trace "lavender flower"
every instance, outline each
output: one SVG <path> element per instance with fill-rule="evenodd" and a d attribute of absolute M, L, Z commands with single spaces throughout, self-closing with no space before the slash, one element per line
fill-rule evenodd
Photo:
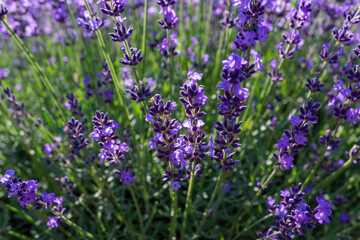
<path fill-rule="evenodd" d="M 231 152 L 230 147 L 236 148 L 241 146 L 239 138 L 235 138 L 237 133 L 238 135 L 241 131 L 240 127 L 242 122 L 236 123 L 237 117 L 247 108 L 242 104 L 248 97 L 248 89 L 244 88 L 241 88 L 241 82 L 252 75 L 255 71 L 253 70 L 254 65 L 248 66 L 247 61 L 240 57 L 239 55 L 232 53 L 227 59 L 223 61 L 223 71 L 222 75 L 223 79 L 221 83 L 218 85 L 218 89 L 224 89 L 224 94 L 217 96 L 221 102 L 217 105 L 219 109 L 218 114 L 224 116 L 223 121 L 217 121 L 215 126 L 217 137 L 215 141 L 215 145 L 210 145 L 211 149 L 215 149 L 216 154 L 209 152 L 220 165 L 217 166 L 218 169 L 222 169 L 224 171 L 233 170 L 235 164 L 239 162 L 238 160 L 234 161 L 235 152 Z"/>
<path fill-rule="evenodd" d="M 2 5 L 4 4 L 0 4 L 0 20 L 1 22 L 4 18 L 5 19 L 7 13 L 8 13 L 7 9 Z"/>
<path fill-rule="evenodd" d="M 200 118 L 206 115 L 206 113 L 200 111 L 201 106 L 204 106 L 206 101 L 208 100 L 208 97 L 204 95 L 205 91 L 203 86 L 198 84 L 203 75 L 196 72 L 188 72 L 187 77 L 188 76 L 189 80 L 181 87 L 180 95 L 183 96 L 178 100 L 183 104 L 185 111 L 188 120 L 184 121 L 183 126 L 188 129 L 186 136 L 181 136 L 181 141 L 179 141 L 181 151 L 182 149 L 183 158 L 188 160 L 190 163 L 194 163 L 193 166 L 197 166 L 193 170 L 198 169 L 196 176 L 200 177 L 201 164 L 202 158 L 206 156 L 205 152 L 209 146 L 203 141 L 205 139 L 206 135 L 204 131 L 199 128 L 205 124 Z"/>
<path fill-rule="evenodd" d="M 240 12 L 237 16 L 237 23 L 241 28 L 237 35 L 237 39 L 234 41 L 235 47 L 243 51 L 244 51 L 253 46 L 258 42 L 264 42 L 268 39 L 269 35 L 268 36 L 269 29 L 262 24 L 263 20 L 262 16 L 264 15 L 265 9 L 271 7 L 270 1 L 259 1 L 261 0 L 251 1 L 235 0 L 233 5 L 238 8 L 239 12 Z M 232 27 L 231 23 L 230 25 L 231 20 L 229 19 L 226 27 Z"/>
<path fill-rule="evenodd" d="M 291 9 L 291 11 L 285 16 L 290 22 L 289 26 L 291 30 L 288 30 L 283 36 L 284 42 L 279 43 L 278 47 L 280 58 L 285 59 L 291 59 L 295 56 L 292 55 L 298 50 L 298 46 L 302 37 L 299 31 L 306 23 L 310 23 L 310 16 L 312 9 L 312 0 L 299 0 L 296 8 Z M 289 46 L 293 46 L 292 49 L 284 49 L 284 44 L 288 44 Z"/>
<path fill-rule="evenodd" d="M 124 23 L 124 19 L 123 19 L 120 17 L 118 17 L 119 21 L 117 22 L 116 23 L 116 27 L 112 30 L 114 30 L 114 33 L 109 33 L 109 34 L 114 42 L 122 42 L 129 39 L 131 36 L 134 29 L 131 27 L 127 29 Z"/>
<path fill-rule="evenodd" d="M 0 182 L 6 189 L 8 193 L 8 197 L 15 196 L 20 204 L 20 206 L 24 208 L 30 205 L 34 205 L 37 210 L 44 208 L 48 210 L 51 208 L 60 215 L 57 217 L 48 217 L 50 221 L 46 224 L 52 228 L 58 227 L 58 221 L 62 221 L 61 216 L 65 213 L 66 209 L 62 207 L 63 198 L 56 198 L 54 193 L 49 194 L 45 192 L 41 195 L 37 195 L 38 184 L 36 180 L 32 180 L 24 181 L 20 178 L 16 178 L 14 170 L 11 169 L 6 171 L 4 175 L 0 178 Z"/>
<path fill-rule="evenodd" d="M 307 82 L 305 84 L 307 88 L 308 88 L 310 92 L 317 92 L 322 91 L 323 88 L 325 84 L 321 84 L 318 78 L 316 77 L 311 80 L 308 78 L 307 77 Z"/>
<path fill-rule="evenodd" d="M 149 150 L 154 149 L 158 152 L 157 157 L 164 160 L 165 163 L 170 165 L 166 169 L 163 175 L 163 182 L 165 183 L 171 181 L 171 188 L 175 191 L 179 189 L 179 184 L 184 179 L 183 172 L 187 165 L 181 148 L 183 145 L 183 138 L 178 138 L 178 133 L 182 126 L 176 119 L 171 119 L 171 112 L 177 108 L 177 103 L 169 101 L 165 103 L 161 98 L 159 94 L 156 94 L 151 100 L 152 107 L 149 107 L 149 112 L 146 117 L 146 121 L 152 124 L 154 128 L 153 130 L 157 135 L 151 139 L 151 145 L 149 146 Z"/>
<path fill-rule="evenodd" d="M 95 32 L 96 31 L 105 24 L 96 16 L 96 12 L 92 17 L 87 11 L 84 16 L 84 18 L 77 18 L 77 24 L 80 25 L 87 30 L 91 32 Z"/>
<path fill-rule="evenodd" d="M 76 155 L 79 155 L 79 151 L 87 146 L 89 142 L 89 140 L 85 138 L 83 134 L 84 130 L 83 123 L 80 122 L 73 117 L 72 117 L 67 126 L 68 126 L 69 131 L 68 134 L 68 138 L 71 139 L 73 145 L 72 148 L 72 153 Z"/>
<path fill-rule="evenodd" d="M 128 166 L 123 167 L 123 163 L 122 163 L 125 158 L 122 152 L 128 152 L 129 148 L 126 143 L 119 141 L 119 135 L 115 135 L 115 130 L 120 129 L 120 125 L 113 120 L 109 119 L 108 114 L 101 113 L 98 111 L 96 111 L 94 116 L 92 122 L 94 126 L 94 131 L 89 135 L 92 137 L 92 141 L 98 141 L 98 145 L 101 147 L 101 151 L 99 155 L 100 161 L 103 165 L 106 160 L 112 164 L 119 164 L 121 169 L 116 171 L 117 174 L 121 175 L 121 181 L 125 184 L 131 184 L 134 180 L 131 173 L 128 170 Z"/>
<path fill-rule="evenodd" d="M 180 44 L 176 37 L 177 37 L 176 33 L 174 31 L 170 36 L 170 47 L 167 38 L 164 38 L 162 42 L 162 43 L 157 45 L 158 49 L 162 56 L 163 56 L 166 58 L 170 57 L 171 56 L 175 56 L 179 54 L 179 52 L 175 50 L 177 46 L 180 46 Z"/>
<path fill-rule="evenodd" d="M 163 7 L 161 10 L 162 15 L 163 13 L 164 19 L 158 20 L 159 25 L 165 29 L 174 29 L 179 20 L 179 19 L 176 15 L 176 13 L 174 9 L 173 10 L 171 5 L 167 7 Z"/>
<path fill-rule="evenodd" d="M 319 205 L 312 211 L 311 207 L 301 198 L 306 194 L 301 191 L 302 184 L 301 183 L 297 186 L 292 185 L 291 190 L 287 189 L 280 191 L 280 195 L 282 198 L 279 204 L 275 204 L 276 200 L 277 199 L 269 197 L 267 203 L 269 206 L 269 212 L 273 215 L 276 225 L 269 228 L 269 230 L 265 232 L 258 232 L 259 236 L 264 239 L 268 236 L 274 234 L 273 239 L 292 239 L 293 236 L 307 234 L 307 229 L 312 229 L 316 228 L 316 221 L 322 224 L 323 222 L 330 223 L 329 216 L 331 216 L 331 203 L 325 201 L 323 198 L 319 197 L 317 199 Z M 278 235 L 274 233 L 279 232 Z"/>
<path fill-rule="evenodd" d="M 102 6 L 104 7 L 100 7 L 100 10 L 103 14 L 116 17 L 121 15 L 125 10 L 125 0 L 113 0 L 115 1 L 107 0 L 100 0 L 102 1 L 98 1 L 98 3 L 102 3 Z"/>
<path fill-rule="evenodd" d="M 120 49 L 122 50 L 124 54 L 124 58 L 122 58 L 120 59 L 120 63 L 125 65 L 134 66 L 138 65 L 143 59 L 143 58 L 141 55 L 142 50 L 137 51 L 137 49 L 135 48 L 130 48 L 130 53 L 131 55 L 129 56 L 125 49 L 125 48 Z"/>
<path fill-rule="evenodd" d="M 310 132 L 309 127 L 311 123 L 317 123 L 317 117 L 318 109 L 320 106 L 320 102 L 314 103 L 310 98 L 304 108 L 300 107 L 300 114 L 297 116 L 292 116 L 289 121 L 292 125 L 292 130 L 285 130 L 282 138 L 277 141 L 276 147 L 281 150 L 279 154 L 274 153 L 274 157 L 279 161 L 276 164 L 280 165 L 282 168 L 287 170 L 293 167 L 293 159 L 292 153 L 298 153 L 298 149 L 300 145 L 306 145 L 307 139 L 305 135 Z"/>

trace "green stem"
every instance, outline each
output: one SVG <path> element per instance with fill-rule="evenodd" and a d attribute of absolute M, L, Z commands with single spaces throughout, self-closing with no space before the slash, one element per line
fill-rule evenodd
<path fill-rule="evenodd" d="M 145 4 L 144 9 L 143 29 L 142 36 L 142 48 L 143 58 L 145 59 L 146 53 L 146 43 L 147 33 L 148 15 L 148 4 L 149 0 L 144 0 Z M 142 74 L 144 77 L 145 67 L 145 60 L 144 62 L 142 66 Z"/>
<path fill-rule="evenodd" d="M 145 235 L 144 226 L 143 222 L 140 208 L 135 194 L 131 185 L 127 184 L 128 188 L 128 189 L 130 192 L 135 205 L 136 210 L 139 220 L 140 225 L 140 229 L 144 239 L 145 239 Z"/>
<path fill-rule="evenodd" d="M 169 55 L 167 59 L 168 63 L 168 73 L 169 85 L 170 99 L 173 95 L 173 88 L 174 90 L 173 84 L 172 67 L 171 50 L 171 44 L 170 29 L 169 29 L 167 30 L 166 31 L 167 35 L 168 47 L 168 53 Z"/>
<path fill-rule="evenodd" d="M 235 239 L 239 239 L 240 236 L 245 233 L 252 228 L 260 223 L 273 216 L 272 214 L 267 214 L 269 215 L 266 215 L 262 218 L 256 221 L 252 224 L 249 226 L 243 229 L 239 234 L 234 237 Z"/>
<path fill-rule="evenodd" d="M 324 157 L 327 151 L 327 148 L 331 142 L 334 136 L 335 136 L 338 129 L 341 121 L 339 120 L 335 128 L 335 129 L 332 134 L 330 139 L 325 146 L 321 156 L 320 157 L 316 164 L 312 169 L 310 173 L 304 182 L 302 186 L 302 189 L 303 191 L 304 187 L 308 184 L 312 177 L 314 175 L 324 159 Z"/>
<path fill-rule="evenodd" d="M 104 40 L 101 33 L 99 29 L 94 32 L 96 33 L 99 44 L 101 47 L 103 54 L 105 58 L 115 84 L 115 88 L 119 98 L 119 102 L 120 104 L 123 108 L 125 112 L 125 116 L 127 121 L 128 122 L 132 137 L 133 137 L 134 145 L 137 143 L 134 130 L 131 123 L 128 109 L 125 104 L 124 101 L 121 91 L 120 84 L 120 82 L 117 76 L 114 66 L 108 53 L 107 52 Z M 87 0 L 84 0 L 87 10 L 92 18 L 93 18 L 93 14 Z"/>
<path fill-rule="evenodd" d="M 169 188 L 171 197 L 172 204 L 171 211 L 171 222 L 170 235 L 170 239 L 176 239 L 176 235 L 177 211 L 177 191 L 174 191 Z"/>
<path fill-rule="evenodd" d="M 30 240 L 32 240 L 32 238 L 30 238 L 22 234 L 15 232 L 11 230 L 1 229 L 1 231 L 11 236 L 13 236 L 17 239 Z"/>
<path fill-rule="evenodd" d="M 87 238 L 91 239 L 95 239 L 93 235 L 90 233 L 84 230 L 79 226 L 67 218 L 63 215 L 57 212 L 51 208 L 50 211 L 55 215 L 63 219 L 64 222 L 68 225 L 76 229 L 79 233 L 81 235 L 85 236 Z M 42 202 L 39 203 L 45 206 L 46 206 L 46 204 Z"/>
<path fill-rule="evenodd" d="M 264 238 L 256 239 L 259 240 L 270 239 L 271 238 L 281 233 L 282 232 L 279 231 L 275 232 L 272 234 Z"/>
<path fill-rule="evenodd" d="M 352 230 L 357 228 L 360 227 L 360 222 L 359 222 L 354 225 L 350 227 L 346 228 L 342 231 L 338 233 L 334 236 L 330 237 L 330 239 L 335 239 L 343 235 L 344 234 L 350 233 Z"/>
<path fill-rule="evenodd" d="M 192 164 L 192 171 L 191 173 L 189 186 L 187 194 L 186 201 L 185 209 L 183 222 L 181 235 L 181 239 L 184 239 L 184 236 L 186 231 L 186 227 L 188 215 L 189 208 L 191 204 L 191 197 L 193 189 L 195 177 L 194 171 L 195 169 L 195 160 Z"/>
<path fill-rule="evenodd" d="M 211 198 L 203 214 L 202 220 L 198 226 L 196 233 L 197 236 L 201 229 L 205 223 L 208 216 L 209 216 L 209 212 L 215 199 L 218 192 L 220 188 L 220 186 L 224 176 L 224 171 L 220 170 L 219 176 L 214 190 L 212 194 Z"/>
<path fill-rule="evenodd" d="M 322 189 L 320 188 L 326 186 L 339 177 L 339 175 L 343 173 L 346 169 L 350 167 L 352 164 L 353 159 L 350 157 L 347 162 L 343 163 L 345 164 L 339 168 L 334 172 L 318 184 L 313 188 L 312 192 L 315 193 L 317 189 Z"/>
<path fill-rule="evenodd" d="M 239 224 L 243 217 L 250 211 L 252 207 L 259 197 L 261 195 L 262 191 L 261 190 L 257 192 L 257 193 L 250 203 L 250 204 L 243 212 L 238 219 L 236 225 L 233 225 L 238 229 Z M 262 183 L 263 189 L 264 191 L 267 187 L 267 184 L 270 182 L 277 172 L 277 171 L 279 168 L 277 165 L 272 171 L 267 179 Z"/>
<path fill-rule="evenodd" d="M 40 65 L 38 63 L 35 58 L 26 47 L 23 42 L 16 34 L 11 28 L 5 20 L 2 20 L 2 22 L 8 30 L 13 38 L 14 38 L 20 49 L 25 53 L 27 58 L 30 63 L 36 70 L 41 77 L 43 83 L 52 96 L 54 100 L 62 118 L 65 122 L 67 121 L 65 113 L 63 107 L 59 101 L 52 86 L 50 82 L 46 76 L 41 69 Z"/>
<path fill-rule="evenodd" d="M 214 1 L 215 0 L 210 0 L 210 3 L 208 7 L 208 13 L 205 25 L 204 39 L 202 48 L 201 52 L 201 56 L 198 57 L 201 57 L 205 55 L 206 51 L 210 37 L 210 29 L 211 19 L 213 11 L 212 12 Z"/>

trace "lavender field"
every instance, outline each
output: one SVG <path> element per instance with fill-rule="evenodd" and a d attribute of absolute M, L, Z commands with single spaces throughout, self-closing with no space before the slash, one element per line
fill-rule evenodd
<path fill-rule="evenodd" d="M 360 236 L 360 0 L 0 0 L 0 239 L 48 240 L 77 239 L 109 240 L 128 239 L 201 239 L 240 240 L 263 239 L 357 240 Z"/>

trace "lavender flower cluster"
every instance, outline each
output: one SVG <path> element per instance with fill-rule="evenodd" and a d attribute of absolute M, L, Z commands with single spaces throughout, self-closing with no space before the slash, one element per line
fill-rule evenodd
<path fill-rule="evenodd" d="M 66 209 L 62 207 L 62 204 L 65 200 L 61 197 L 55 197 L 55 193 L 50 193 L 44 192 L 41 194 L 37 194 L 38 184 L 36 180 L 31 180 L 23 181 L 22 178 L 16 178 L 14 170 L 11 169 L 5 172 L 5 173 L 0 179 L 1 184 L 5 187 L 8 193 L 8 197 L 15 196 L 20 204 L 20 206 L 24 208 L 30 205 L 34 205 L 34 209 L 39 210 L 43 208 L 47 210 L 52 209 L 56 213 L 56 217 L 48 216 L 48 221 L 46 225 L 52 228 L 58 227 L 58 222 L 64 221 L 61 217 L 66 211 Z M 54 203 L 57 206 L 53 206 Z"/>
<path fill-rule="evenodd" d="M 101 164 L 105 164 L 105 160 L 111 164 L 120 164 L 120 170 L 116 170 L 116 173 L 121 176 L 121 182 L 124 184 L 131 184 L 134 180 L 132 173 L 129 171 L 129 167 L 127 165 L 123 166 L 123 161 L 125 158 L 123 153 L 129 151 L 129 148 L 126 143 L 119 140 L 119 135 L 115 135 L 115 130 L 120 129 L 120 125 L 113 120 L 109 119 L 108 113 L 105 114 L 98 111 L 96 111 L 94 116 L 92 122 L 94 126 L 94 131 L 89 135 L 92 137 L 92 141 L 98 141 L 98 145 L 101 147 L 101 151 L 98 156 L 99 156 Z"/>
<path fill-rule="evenodd" d="M 0 165 L 7 169 L 29 168 L 27 181 L 16 177 L 13 169 L 5 172 L 0 179 L 9 198 L 13 196 L 27 212 L 25 216 L 3 200 L 0 204 L 6 206 L 1 235 L 24 239 L 49 237 L 59 239 L 76 236 L 86 239 L 200 239 L 217 238 L 256 239 L 255 227 L 261 239 L 294 239 L 307 234 L 314 239 L 328 229 L 324 238 L 348 234 L 356 237 L 359 216 L 356 195 L 359 179 L 360 148 L 357 144 L 360 120 L 360 46 L 359 42 L 360 4 L 354 0 L 329 1 L 297 0 L 213 0 L 195 1 L 157 0 L 153 1 L 101 0 L 12 1 L 0 0 L 0 48 L 1 62 L 10 65 L 0 69 Z M 44 174 L 48 190 L 55 186 L 66 197 L 71 215 L 63 206 L 64 198 L 56 197 L 55 193 L 39 192 L 35 174 Z M 41 217 L 41 212 L 32 211 L 45 209 L 48 228 L 58 228 L 61 221 L 69 227 L 50 232 L 28 226 L 37 224 L 33 217 Z M 12 226 L 8 211 L 25 217 L 18 226 Z M 263 223 L 270 217 L 274 223 L 269 226 Z M 262 211 L 266 201 L 268 216 Z M 20 102 L 20 97 L 34 103 Z M 42 117 L 36 120 L 30 112 Z"/>
<path fill-rule="evenodd" d="M 280 192 L 281 199 L 279 204 L 276 204 L 276 198 L 269 197 L 267 201 L 269 208 L 269 213 L 273 215 L 276 225 L 271 227 L 265 232 L 260 232 L 258 233 L 261 238 L 266 239 L 269 235 L 274 239 L 293 239 L 294 236 L 307 234 L 308 229 L 314 229 L 316 226 L 316 222 L 321 224 L 325 223 L 329 224 L 330 220 L 329 218 L 332 214 L 331 203 L 326 201 L 321 197 L 317 197 L 316 199 L 318 206 L 312 210 L 311 207 L 301 198 L 306 194 L 301 189 L 302 185 L 301 183 L 295 187 L 293 184 L 290 190 L 286 188 Z"/>
<path fill-rule="evenodd" d="M 310 132 L 310 124 L 316 124 L 318 119 L 316 115 L 317 115 L 320 104 L 319 102 L 314 103 L 312 99 L 309 99 L 305 107 L 300 107 L 300 114 L 297 116 L 292 116 L 289 121 L 292 126 L 292 130 L 285 130 L 282 138 L 277 141 L 276 147 L 280 150 L 279 154 L 274 153 L 274 158 L 278 160 L 277 164 L 278 164 L 284 169 L 288 170 L 294 167 L 293 162 L 295 158 L 291 155 L 298 153 L 300 145 L 305 145 L 308 140 L 305 136 Z"/>

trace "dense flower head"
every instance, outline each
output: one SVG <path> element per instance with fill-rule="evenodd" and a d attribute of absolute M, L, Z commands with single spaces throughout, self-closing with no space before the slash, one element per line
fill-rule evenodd
<path fill-rule="evenodd" d="M 180 88 L 182 89 L 180 92 L 181 98 L 179 98 L 180 102 L 184 105 L 185 111 L 187 116 L 201 117 L 205 115 L 205 112 L 200 112 L 200 107 L 205 105 L 205 104 L 208 99 L 208 97 L 204 95 L 205 91 L 203 84 L 199 86 L 197 82 L 201 80 L 202 76 L 203 75 L 196 72 L 188 72 L 187 76 L 188 76 L 189 80 L 184 83 Z"/>
<path fill-rule="evenodd" d="M 293 115 L 289 121 L 292 126 L 292 130 L 285 130 L 282 138 L 277 141 L 276 147 L 281 150 L 279 154 L 274 153 L 274 157 L 278 160 L 277 164 L 281 165 L 282 168 L 287 170 L 293 167 L 292 163 L 294 159 L 291 155 L 300 151 L 298 149 L 300 145 L 305 145 L 308 140 L 305 136 L 310 132 L 309 127 L 311 123 L 316 124 L 318 119 L 316 115 L 317 115 L 320 104 L 319 102 L 314 103 L 312 99 L 309 99 L 305 107 L 300 107 L 300 113 L 296 116 Z"/>
<path fill-rule="evenodd" d="M 166 164 L 168 164 L 162 177 L 164 183 L 171 182 L 170 186 L 174 192 L 179 189 L 179 183 L 184 180 L 187 164 L 184 158 L 184 141 L 183 137 L 178 137 L 179 130 L 182 128 L 181 124 L 175 119 L 171 119 L 171 112 L 177 108 L 176 102 L 167 101 L 166 104 L 158 93 L 149 102 L 153 105 L 149 107 L 149 112 L 146 116 L 146 120 L 151 124 L 156 135 L 151 139 L 149 150 L 155 149 L 158 153 L 156 158 L 163 159 Z M 189 154 L 193 150 L 188 150 Z"/>
<path fill-rule="evenodd" d="M 0 21 L 3 20 L 8 12 L 7 9 L 2 5 L 4 4 L 0 4 Z"/>
<path fill-rule="evenodd" d="M 180 44 L 177 38 L 176 32 L 173 32 L 170 36 L 170 46 L 167 38 L 164 38 L 161 43 L 157 45 L 159 51 L 161 55 L 167 58 L 171 56 L 174 56 L 179 55 L 179 51 L 176 50 L 177 46 L 180 46 Z"/>
<path fill-rule="evenodd" d="M 297 186 L 292 185 L 290 189 L 286 189 L 279 192 L 282 198 L 278 204 L 276 204 L 276 198 L 269 197 L 267 203 L 269 207 L 269 213 L 273 215 L 276 225 L 271 227 L 265 232 L 260 232 L 258 233 L 261 238 L 265 238 L 272 235 L 274 239 L 290 239 L 297 235 L 302 235 L 307 233 L 307 229 L 312 229 L 316 228 L 316 222 L 323 223 L 323 222 L 330 223 L 329 217 L 331 216 L 331 203 L 327 202 L 321 197 L 317 197 L 318 206 L 313 211 L 311 208 L 302 198 L 305 194 L 301 189 L 303 185 L 301 183 Z"/>
<path fill-rule="evenodd" d="M 353 36 L 354 35 L 350 32 L 349 32 L 347 27 L 344 28 L 340 30 L 335 27 L 332 31 L 333 36 L 335 40 L 342 43 L 346 43 L 352 40 Z"/>
<path fill-rule="evenodd" d="M 115 1 L 107 0 L 102 0 L 97 3 L 101 5 L 100 10 L 103 14 L 116 17 L 121 15 L 125 10 L 125 6 L 126 0 L 113 0 Z"/>
<path fill-rule="evenodd" d="M 134 27 L 126 28 L 126 27 L 123 21 L 120 21 L 116 22 L 116 27 L 113 28 L 114 32 L 115 33 L 109 33 L 112 39 L 112 41 L 118 42 L 122 42 L 126 40 L 130 39 L 131 36 L 134 29 L 132 28 Z"/>
<path fill-rule="evenodd" d="M 311 80 L 310 78 L 307 78 L 307 82 L 305 84 L 307 88 L 308 88 L 310 92 L 318 92 L 322 91 L 325 84 L 320 83 L 319 79 L 315 77 Z"/>
<path fill-rule="evenodd" d="M 125 49 L 126 48 L 123 48 L 121 49 L 124 54 L 124 58 L 122 58 L 120 59 L 120 63 L 124 65 L 135 66 L 139 64 L 143 59 L 142 55 L 141 57 L 142 50 L 137 51 L 137 49 L 135 48 L 130 48 L 130 57 L 128 54 Z"/>
<path fill-rule="evenodd" d="M 139 91 L 138 85 L 134 84 L 134 82 L 132 82 L 132 84 L 128 86 L 130 88 L 125 89 L 125 93 L 126 92 L 131 95 L 131 99 L 137 102 L 142 102 L 146 100 L 147 98 L 153 94 L 152 89 L 155 84 L 156 84 L 154 80 L 152 78 L 148 78 L 147 80 L 147 84 L 146 86 L 144 81 L 140 81 L 140 89 Z"/>
<path fill-rule="evenodd" d="M 62 215 L 65 213 L 66 209 L 62 207 L 63 198 L 56 198 L 54 193 L 43 192 L 43 194 L 37 194 L 38 184 L 36 180 L 29 180 L 25 181 L 20 178 L 16 178 L 14 170 L 11 169 L 6 171 L 4 175 L 0 178 L 0 182 L 6 189 L 8 193 L 8 197 L 15 196 L 20 204 L 20 206 L 24 208 L 30 205 L 35 205 L 35 209 L 40 209 L 44 208 L 48 210 L 51 208 L 60 215 Z M 46 224 L 52 228 L 58 227 L 57 222 L 62 218 L 58 217 L 49 217 L 50 223 Z"/>
<path fill-rule="evenodd" d="M 178 98 L 183 105 L 185 110 L 185 113 L 189 120 L 185 120 L 182 125 L 187 128 L 186 135 L 182 135 L 178 140 L 178 145 L 182 153 L 182 157 L 187 160 L 191 163 L 196 163 L 191 166 L 194 169 L 190 169 L 190 165 L 191 164 L 187 165 L 187 179 L 193 174 L 197 177 L 201 177 L 201 172 L 202 166 L 200 163 L 207 154 L 205 153 L 210 146 L 204 141 L 206 136 L 205 132 L 201 128 L 205 123 L 200 119 L 206 115 L 206 112 L 202 112 L 200 108 L 205 105 L 205 104 L 208 99 L 208 97 L 204 95 L 205 91 L 204 86 L 197 83 L 202 79 L 202 74 L 198 73 L 189 71 L 187 75 L 189 80 L 184 83 L 180 88 L 183 89 L 179 92 L 182 97 Z"/>
<path fill-rule="evenodd" d="M 236 152 L 231 152 L 231 148 L 237 148 L 241 146 L 240 139 L 235 136 L 241 132 L 242 122 L 237 122 L 237 118 L 247 108 L 244 106 L 244 102 L 248 97 L 248 88 L 241 88 L 241 82 L 250 77 L 254 73 L 255 63 L 249 66 L 246 60 L 240 57 L 238 54 L 233 53 L 222 62 L 223 64 L 222 82 L 218 85 L 218 89 L 224 89 L 224 93 L 217 98 L 222 102 L 218 104 L 218 114 L 224 116 L 222 122 L 216 120 L 216 124 L 214 127 L 216 130 L 216 138 L 214 141 L 211 136 L 210 139 L 208 155 L 214 158 L 216 162 L 221 163 L 216 167 L 222 171 L 233 170 L 235 164 L 239 162 L 239 160 L 232 160 Z"/>
<path fill-rule="evenodd" d="M 94 131 L 89 135 L 92 137 L 92 141 L 98 141 L 98 145 L 101 147 L 101 151 L 98 155 L 102 165 L 106 160 L 112 164 L 119 164 L 120 169 L 115 172 L 121 176 L 121 182 L 124 184 L 128 184 L 133 183 L 134 179 L 129 171 L 128 166 L 123 167 L 123 163 L 122 163 L 125 158 L 123 154 L 124 152 L 128 152 L 129 148 L 126 143 L 119 140 L 120 136 L 115 134 L 115 130 L 120 129 L 120 125 L 113 120 L 109 119 L 108 113 L 102 113 L 97 110 L 92 120 L 93 126 Z"/>
<path fill-rule="evenodd" d="M 240 13 L 237 16 L 235 21 L 241 28 L 237 35 L 237 39 L 234 41 L 235 47 L 243 51 L 244 51 L 253 46 L 258 42 L 266 42 L 269 36 L 269 30 L 263 23 L 264 21 L 262 17 L 264 14 L 266 8 L 271 8 L 272 6 L 271 1 L 262 1 L 258 0 L 254 1 L 246 0 L 233 0 L 233 6 L 237 7 Z M 231 19 L 229 19 L 226 26 L 232 28 Z"/>
<path fill-rule="evenodd" d="M 80 25 L 87 30 L 91 32 L 95 32 L 96 31 L 101 27 L 104 25 L 103 21 L 96 16 L 96 13 L 91 17 L 89 13 L 86 13 L 84 17 L 85 18 L 78 17 L 77 20 L 77 24 Z"/>
<path fill-rule="evenodd" d="M 158 24 L 165 29 L 174 29 L 179 21 L 179 19 L 176 15 L 176 14 L 175 10 L 170 7 L 163 7 L 160 13 L 163 14 L 164 18 L 165 19 L 158 20 Z"/>
<path fill-rule="evenodd" d="M 340 119 L 346 119 L 348 123 L 354 124 L 360 122 L 360 105 L 357 106 L 358 102 L 360 99 L 360 68 L 358 64 L 352 67 L 348 64 L 345 69 L 345 74 L 347 81 L 340 79 L 335 78 L 335 83 L 337 83 L 333 85 L 333 90 L 336 94 L 331 95 L 327 105 L 330 109 L 330 112 Z"/>
<path fill-rule="evenodd" d="M 83 149 L 88 145 L 89 141 L 90 140 L 86 139 L 83 133 L 84 131 L 84 126 L 82 122 L 80 122 L 73 117 L 72 117 L 67 126 L 68 126 L 68 138 L 71 140 L 72 144 L 72 151 L 74 154 L 78 154 L 78 152 L 82 149 Z"/>
<path fill-rule="evenodd" d="M 253 64 L 249 66 L 246 60 L 242 58 L 236 53 L 232 53 L 227 59 L 222 62 L 224 67 L 223 68 L 222 78 L 223 78 L 222 82 L 218 85 L 218 89 L 223 89 L 226 91 L 230 91 L 238 98 L 243 100 L 247 98 L 247 94 L 248 90 L 245 88 L 241 88 L 241 84 L 245 79 L 250 77 L 255 71 L 254 70 L 255 65 Z"/>

